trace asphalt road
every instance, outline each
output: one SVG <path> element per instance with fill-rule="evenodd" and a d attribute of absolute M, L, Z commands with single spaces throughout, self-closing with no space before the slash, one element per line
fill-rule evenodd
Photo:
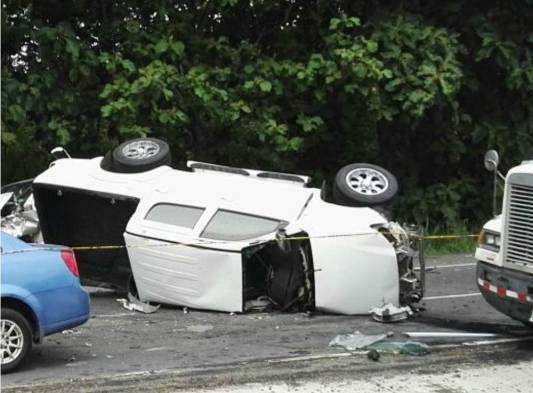
<path fill-rule="evenodd" d="M 377 323 L 367 316 L 345 316 L 321 314 L 277 313 L 231 314 L 190 310 L 187 314 L 180 307 L 164 307 L 152 315 L 126 311 L 112 294 L 92 296 L 92 318 L 81 327 L 48 337 L 42 344 L 34 347 L 31 358 L 19 372 L 2 376 L 2 390 L 39 391 L 100 391 L 121 390 L 127 386 L 129 391 L 158 390 L 139 386 L 145 383 L 165 383 L 161 391 L 248 381 L 291 378 L 298 374 L 310 376 L 328 370 L 332 373 L 352 373 L 356 367 L 368 373 L 418 368 L 433 364 L 445 367 L 460 367 L 462 363 L 488 362 L 492 364 L 533 360 L 533 342 L 522 339 L 533 331 L 497 312 L 484 302 L 475 285 L 475 260 L 468 255 L 430 259 L 428 263 L 426 297 L 420 305 L 423 309 L 408 320 L 393 324 Z M 513 343 L 501 345 L 463 346 L 462 341 L 435 339 L 426 341 L 436 349 L 426 357 L 415 357 L 400 355 L 382 357 L 379 362 L 372 362 L 362 354 L 349 354 L 340 349 L 327 346 L 336 335 L 355 331 L 370 335 L 392 331 L 395 337 L 402 338 L 402 332 L 457 332 L 496 333 L 512 339 Z"/>

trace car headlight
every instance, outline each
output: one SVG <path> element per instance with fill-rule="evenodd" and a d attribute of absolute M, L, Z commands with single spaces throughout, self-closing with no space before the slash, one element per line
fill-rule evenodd
<path fill-rule="evenodd" d="M 501 237 L 499 233 L 483 230 L 480 235 L 479 240 L 479 245 L 482 247 L 494 250 L 499 250 L 501 242 Z"/>

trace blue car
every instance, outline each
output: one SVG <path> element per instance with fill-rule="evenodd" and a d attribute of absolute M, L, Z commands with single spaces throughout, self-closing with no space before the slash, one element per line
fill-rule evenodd
<path fill-rule="evenodd" d="M 65 247 L 46 245 L 31 245 L 2 232 L 1 239 L 1 364 L 1 372 L 10 372 L 20 366 L 30 352 L 33 342 L 39 343 L 45 336 L 80 325 L 87 321 L 90 315 L 90 302 L 88 293 L 80 286 L 78 268 L 73 251 Z"/>

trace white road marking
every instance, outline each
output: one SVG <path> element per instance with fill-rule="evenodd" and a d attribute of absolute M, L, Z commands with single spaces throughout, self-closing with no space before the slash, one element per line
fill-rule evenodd
<path fill-rule="evenodd" d="M 464 267 L 471 267 L 476 266 L 476 263 L 464 263 L 460 264 L 456 264 L 440 265 L 426 265 L 426 271 L 429 270 L 437 269 L 442 268 Z M 420 267 L 415 267 L 414 269 L 415 271 L 419 271 L 420 269 Z"/>
<path fill-rule="evenodd" d="M 435 300 L 453 298 L 471 297 L 476 296 L 481 296 L 481 293 L 477 292 L 476 293 L 458 294 L 449 295 L 433 296 L 429 297 L 425 297 L 421 300 Z"/>
<path fill-rule="evenodd" d="M 146 352 L 163 351 L 164 351 L 172 349 L 173 348 L 162 346 L 164 347 L 157 347 L 146 349 L 143 351 Z"/>
<path fill-rule="evenodd" d="M 483 340 L 479 341 L 467 342 L 463 343 L 463 345 L 468 346 L 476 346 L 489 345 L 507 343 L 525 341 L 531 341 L 533 340 L 533 336 L 525 336 L 527 337 L 513 338 L 506 338 L 490 340 Z"/>
<path fill-rule="evenodd" d="M 489 333 L 480 333 L 458 332 L 404 332 L 403 334 L 411 338 L 472 338 L 476 337 L 480 338 L 487 337 L 501 337 L 501 334 Z"/>

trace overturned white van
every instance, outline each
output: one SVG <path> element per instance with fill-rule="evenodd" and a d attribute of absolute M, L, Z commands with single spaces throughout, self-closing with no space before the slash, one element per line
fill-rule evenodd
<path fill-rule="evenodd" d="M 121 284 L 132 272 L 140 300 L 180 305 L 194 308 L 243 313 L 250 302 L 258 298 L 266 299 L 277 309 L 312 309 L 345 314 L 367 314 L 370 309 L 389 303 L 397 305 L 419 301 L 423 294 L 423 282 L 413 272 L 417 257 L 416 242 L 399 224 L 391 223 L 373 208 L 348 206 L 351 191 L 359 204 L 380 204 L 390 199 L 396 191 L 395 178 L 382 168 L 368 164 L 356 164 L 343 168 L 339 173 L 334 191 L 343 205 L 325 201 L 323 190 L 307 187 L 309 177 L 229 167 L 196 162 L 188 162 L 189 171 L 168 167 L 168 145 L 158 140 L 146 138 L 125 143 L 103 158 L 85 159 L 62 158 L 57 160 L 33 182 L 34 197 L 45 242 L 74 246 L 104 246 L 98 249 L 77 251 L 81 277 Z"/>

